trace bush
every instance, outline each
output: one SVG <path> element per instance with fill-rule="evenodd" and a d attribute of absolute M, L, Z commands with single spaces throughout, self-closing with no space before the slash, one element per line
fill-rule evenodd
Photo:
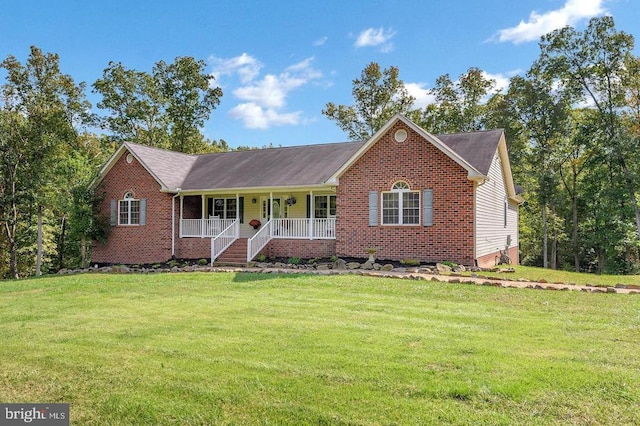
<path fill-rule="evenodd" d="M 332 263 L 333 262 L 335 263 L 338 259 L 339 258 L 335 255 L 332 255 L 330 259 Z"/>
<path fill-rule="evenodd" d="M 403 265 L 410 266 L 418 266 L 420 265 L 420 261 L 415 259 L 407 258 L 405 259 L 403 259 L 399 262 Z"/>
<path fill-rule="evenodd" d="M 206 259 L 202 258 L 203 259 L 199 259 L 197 263 L 202 266 L 206 265 L 210 262 Z"/>
<path fill-rule="evenodd" d="M 265 262 L 266 260 L 266 255 L 264 253 L 260 253 L 257 258 L 258 261 L 261 262 Z"/>
<path fill-rule="evenodd" d="M 291 257 L 287 260 L 287 264 L 290 264 L 297 265 L 301 263 L 301 258 L 297 257 Z"/>

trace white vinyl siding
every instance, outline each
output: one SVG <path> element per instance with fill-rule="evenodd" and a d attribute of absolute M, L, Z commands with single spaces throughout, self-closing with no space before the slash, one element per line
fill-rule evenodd
<path fill-rule="evenodd" d="M 476 212 L 476 258 L 504 250 L 507 243 L 507 238 L 510 237 L 510 247 L 518 246 L 518 206 L 512 201 L 508 200 L 501 162 L 497 152 L 489 169 L 488 180 L 483 184 L 478 186 L 476 190 L 475 208 Z"/>

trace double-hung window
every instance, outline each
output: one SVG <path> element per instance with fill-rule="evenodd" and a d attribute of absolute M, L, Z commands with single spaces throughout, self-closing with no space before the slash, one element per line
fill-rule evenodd
<path fill-rule="evenodd" d="M 403 181 L 398 181 L 392 186 L 391 191 L 382 193 L 382 225 L 416 225 L 420 223 L 420 191 L 412 191 L 407 183 Z"/>
<path fill-rule="evenodd" d="M 209 198 L 209 214 L 214 216 L 220 219 L 236 219 L 237 215 L 237 202 L 236 198 Z"/>
<path fill-rule="evenodd" d="M 314 198 L 314 218 L 326 218 L 335 217 L 336 213 L 336 195 L 315 195 Z"/>
<path fill-rule="evenodd" d="M 127 192 L 122 200 L 119 200 L 118 205 L 118 225 L 140 225 L 140 200 L 134 198 L 133 193 Z"/>

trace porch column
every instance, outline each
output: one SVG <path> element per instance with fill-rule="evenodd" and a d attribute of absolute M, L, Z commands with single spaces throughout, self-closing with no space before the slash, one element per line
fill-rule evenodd
<path fill-rule="evenodd" d="M 205 224 L 206 214 L 206 198 L 204 194 L 202 194 L 201 197 L 201 236 L 203 239 L 206 235 L 206 228 Z"/>
<path fill-rule="evenodd" d="M 314 225 L 313 227 L 314 219 L 314 209 L 315 211 L 314 204 L 314 197 L 312 189 L 310 192 L 310 204 L 309 231 L 309 240 L 313 240 L 313 231 Z"/>
<path fill-rule="evenodd" d="M 269 194 L 269 206 L 270 204 L 269 213 L 269 221 L 271 221 L 273 220 L 273 194 L 271 191 Z M 273 222 L 272 222 L 271 229 L 271 233 L 270 238 L 274 237 L 273 236 Z"/>
<path fill-rule="evenodd" d="M 184 237 L 183 236 L 183 203 L 184 197 L 181 193 L 180 198 L 180 221 L 179 230 L 180 238 Z"/>
<path fill-rule="evenodd" d="M 239 193 L 236 193 L 236 221 L 238 222 L 236 228 L 237 232 L 236 234 L 236 238 L 239 238 L 240 234 L 240 226 L 239 222 L 240 216 L 239 218 L 240 212 L 240 198 Z"/>

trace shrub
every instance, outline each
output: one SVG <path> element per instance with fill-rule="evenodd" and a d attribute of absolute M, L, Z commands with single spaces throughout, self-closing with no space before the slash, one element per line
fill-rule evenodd
<path fill-rule="evenodd" d="M 179 264 L 180 263 L 176 260 L 172 260 L 168 262 L 168 266 L 172 268 L 178 266 Z"/>
<path fill-rule="evenodd" d="M 203 259 L 199 259 L 197 263 L 202 266 L 206 265 L 210 262 L 206 259 L 202 258 Z"/>
<path fill-rule="evenodd" d="M 266 260 L 266 255 L 264 253 L 260 253 L 257 258 L 258 261 L 261 262 L 265 262 Z"/>
<path fill-rule="evenodd" d="M 339 259 L 338 258 L 336 255 L 332 255 L 330 259 L 332 263 L 333 262 L 335 262 Z"/>
<path fill-rule="evenodd" d="M 297 257 L 290 257 L 287 261 L 288 265 L 289 264 L 297 265 L 301 263 L 301 258 Z"/>
<path fill-rule="evenodd" d="M 399 262 L 403 265 L 410 266 L 418 266 L 420 265 L 420 261 L 415 259 L 407 258 L 405 259 L 403 259 Z"/>

